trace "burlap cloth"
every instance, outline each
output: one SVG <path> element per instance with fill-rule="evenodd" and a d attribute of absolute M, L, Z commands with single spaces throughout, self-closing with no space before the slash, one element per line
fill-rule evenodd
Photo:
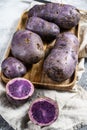
<path fill-rule="evenodd" d="M 17 107 L 9 103 L 6 97 L 5 93 L 5 89 L 4 84 L 0 83 L 0 113 L 13 128 L 17 130 L 75 130 L 79 128 L 84 125 L 87 125 L 87 92 L 82 88 L 83 87 L 78 85 L 78 81 L 79 81 L 81 77 L 83 72 L 85 71 L 84 68 L 84 58 L 87 57 L 87 13 L 81 11 L 82 16 L 79 25 L 79 38 L 80 42 L 79 57 L 79 62 L 77 81 L 75 85 L 71 91 L 67 92 L 62 92 L 54 90 L 46 90 L 36 89 L 34 94 L 32 98 L 26 103 L 20 107 Z M 29 104 L 35 99 L 38 97 L 42 97 L 40 96 L 46 96 L 51 98 L 58 102 L 59 108 L 59 117 L 52 125 L 45 127 L 41 127 L 37 125 L 35 125 L 30 121 L 28 117 L 27 112 L 29 108 Z"/>

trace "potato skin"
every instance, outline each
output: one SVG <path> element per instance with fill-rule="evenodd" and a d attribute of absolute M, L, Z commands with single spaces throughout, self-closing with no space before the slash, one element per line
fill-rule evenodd
<path fill-rule="evenodd" d="M 1 67 L 2 71 L 5 76 L 9 78 L 22 77 L 27 71 L 27 70 L 25 66 L 22 62 L 17 59 L 13 57 L 9 57 L 7 58 L 2 62 Z"/>
<path fill-rule="evenodd" d="M 36 34 L 30 31 L 26 30 L 20 30 L 16 32 L 13 37 L 11 45 L 11 51 L 13 56 L 19 59 L 25 63 L 29 64 L 33 64 L 39 62 L 44 56 L 44 52 L 43 43 L 39 35 Z"/>
<path fill-rule="evenodd" d="M 63 4 L 53 3 L 48 3 L 44 5 L 36 5 L 32 8 L 29 10 L 29 17 L 33 16 L 37 16 L 49 21 L 52 22 L 56 24 L 61 28 L 67 29 L 71 29 L 73 27 L 77 25 L 80 19 L 80 15 L 79 11 L 74 7 L 75 6 Z"/>
<path fill-rule="evenodd" d="M 69 32 L 65 32 L 67 33 L 62 33 L 58 35 L 54 49 L 58 48 L 59 50 L 59 48 L 64 49 L 69 49 L 67 50 L 71 51 L 73 58 L 75 57 L 78 57 L 78 53 L 79 43 L 77 37 L 73 34 Z M 77 59 L 79 58 L 75 58 Z"/>
<path fill-rule="evenodd" d="M 55 24 L 42 19 L 43 18 L 36 17 L 32 16 L 34 17 L 30 17 L 28 20 L 28 21 L 26 25 L 26 29 L 27 29 L 34 32 L 38 34 L 42 37 L 43 40 L 48 41 L 52 40 L 56 38 L 60 32 L 60 31 L 59 27 Z"/>
<path fill-rule="evenodd" d="M 78 55 L 79 43 L 77 37 L 73 34 L 69 32 L 64 32 L 66 33 L 59 34 L 58 38 L 57 39 L 54 47 L 51 51 L 51 52 L 47 57 L 44 62 L 43 69 L 44 67 L 44 70 L 51 79 L 55 81 L 60 82 L 64 81 L 70 78 L 74 72 L 76 67 L 76 65 L 78 61 Z M 66 39 L 67 36 L 67 41 Z"/>

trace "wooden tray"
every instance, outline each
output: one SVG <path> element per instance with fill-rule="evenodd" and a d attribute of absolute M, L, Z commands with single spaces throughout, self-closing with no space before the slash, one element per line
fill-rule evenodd
<path fill-rule="evenodd" d="M 50 89 L 61 90 L 65 91 L 66 90 L 70 90 L 74 85 L 76 81 L 76 75 L 77 67 L 76 69 L 72 76 L 71 77 L 71 78 L 63 82 L 59 83 L 50 79 L 45 73 L 43 70 L 43 65 L 44 59 L 39 62 L 29 67 L 27 72 L 24 76 L 24 78 L 28 79 L 36 86 L 34 87 L 45 88 Z M 24 29 L 25 29 L 26 22 L 27 22 L 28 15 L 28 11 L 27 11 L 25 12 L 24 12 L 18 24 L 17 29 L 17 30 Z M 44 43 L 44 48 L 46 52 L 48 52 L 50 47 L 52 47 L 54 43 L 53 41 L 52 43 L 48 44 Z M 69 31 L 73 33 L 78 37 L 78 26 L 74 28 L 73 28 L 70 30 Z M 4 81 L 6 83 L 10 80 L 12 80 L 7 78 L 3 75 L 2 71 L 1 73 L 1 77 L 2 81 Z M 6 53 L 5 58 L 9 56 L 11 56 L 10 48 L 11 47 L 7 48 L 7 52 Z"/>

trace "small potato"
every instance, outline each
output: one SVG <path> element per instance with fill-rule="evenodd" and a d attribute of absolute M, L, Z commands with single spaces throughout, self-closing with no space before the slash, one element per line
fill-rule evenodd
<path fill-rule="evenodd" d="M 30 31 L 26 30 L 20 30 L 16 32 L 13 37 L 11 45 L 11 51 L 13 56 L 19 59 L 25 63 L 29 64 L 33 64 L 39 62 L 44 56 L 44 52 L 43 43 L 39 35 L 36 34 Z"/>
<path fill-rule="evenodd" d="M 56 24 L 61 28 L 67 29 L 71 29 L 73 27 L 77 25 L 80 19 L 80 14 L 78 9 L 71 5 L 69 5 L 54 3 L 46 3 L 48 4 L 40 5 L 36 5 L 32 8 L 29 10 L 29 17 L 34 16 L 36 16 L 44 19 L 48 21 L 52 22 Z"/>
<path fill-rule="evenodd" d="M 60 82 L 64 81 L 70 78 L 74 72 L 76 67 L 76 65 L 78 61 L 78 55 L 79 43 L 77 38 L 74 34 L 67 32 L 60 34 L 59 35 L 57 39 L 53 49 L 52 49 L 50 53 L 47 57 L 44 62 L 44 67 L 43 65 L 44 70 L 51 79 L 55 81 Z"/>
<path fill-rule="evenodd" d="M 43 40 L 48 41 L 52 40 L 56 38 L 56 35 L 57 37 L 60 32 L 60 31 L 59 27 L 55 24 L 50 22 L 46 22 L 48 21 L 42 19 L 38 17 L 33 17 L 35 16 L 29 18 L 27 23 L 26 28 L 27 29 L 34 32 L 38 34 L 42 37 Z"/>
<path fill-rule="evenodd" d="M 23 63 L 17 59 L 13 57 L 9 57 L 7 58 L 2 62 L 1 67 L 2 71 L 5 76 L 9 78 L 22 77 L 27 71 L 27 70 Z"/>

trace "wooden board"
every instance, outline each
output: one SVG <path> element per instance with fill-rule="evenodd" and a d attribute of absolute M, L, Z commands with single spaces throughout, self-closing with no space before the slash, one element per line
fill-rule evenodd
<path fill-rule="evenodd" d="M 58 90 L 62 90 L 64 91 L 72 89 L 72 88 L 74 85 L 76 81 L 76 76 L 77 68 L 76 68 L 74 73 L 73 74 L 70 78 L 70 79 L 67 80 L 63 82 L 59 83 L 50 79 L 46 74 L 43 69 L 43 65 L 44 59 L 41 60 L 41 61 L 31 66 L 28 66 L 28 70 L 26 74 L 23 77 L 30 80 L 35 86 L 36 87 L 49 89 Z M 24 12 L 18 24 L 17 29 L 17 30 L 24 29 L 25 29 L 25 27 L 28 17 L 28 11 Z M 45 43 L 44 44 L 44 48 L 46 53 L 48 53 L 50 48 L 54 45 L 54 40 L 53 42 L 49 44 Z M 78 26 L 74 27 L 76 28 L 72 28 L 71 30 L 68 30 L 73 33 L 78 37 Z M 2 74 L 4 73 L 1 73 L 1 79 L 6 83 L 10 80 L 12 79 L 9 79 Z M 9 56 L 11 56 L 10 48 L 11 47 L 7 48 L 7 50 L 5 58 Z"/>

